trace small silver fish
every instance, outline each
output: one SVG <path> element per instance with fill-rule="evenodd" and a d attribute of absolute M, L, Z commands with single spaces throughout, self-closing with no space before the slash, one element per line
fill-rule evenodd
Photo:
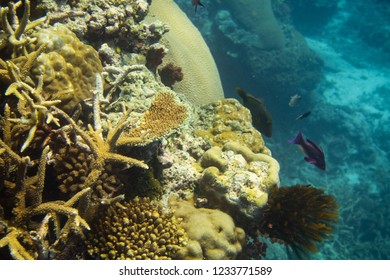
<path fill-rule="evenodd" d="M 302 97 L 300 95 L 296 94 L 290 97 L 290 99 L 289 104 L 287 104 L 291 107 L 293 107 L 297 106 Z"/>

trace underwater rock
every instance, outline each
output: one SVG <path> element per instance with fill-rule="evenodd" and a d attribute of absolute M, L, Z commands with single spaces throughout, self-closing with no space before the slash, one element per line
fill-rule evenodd
<path fill-rule="evenodd" d="M 253 33 L 253 37 L 254 45 L 257 49 L 266 50 L 279 49 L 284 47 L 284 34 L 272 11 L 271 0 L 225 0 L 224 3 L 229 7 L 231 11 L 234 11 L 233 16 L 239 20 L 245 27 Z"/>
<path fill-rule="evenodd" d="M 157 19 L 169 24 L 169 32 L 163 35 L 162 41 L 166 43 L 169 50 L 168 54 L 164 57 L 163 64 L 173 63 L 174 65 L 182 68 L 183 76 L 183 80 L 174 84 L 173 89 L 177 92 L 183 94 L 192 104 L 201 105 L 207 104 L 223 98 L 224 95 L 218 71 L 209 49 L 201 35 L 197 29 L 175 3 L 171 0 L 162 0 L 158 1 L 153 1 L 150 7 L 150 12 L 148 16 L 148 22 Z"/>

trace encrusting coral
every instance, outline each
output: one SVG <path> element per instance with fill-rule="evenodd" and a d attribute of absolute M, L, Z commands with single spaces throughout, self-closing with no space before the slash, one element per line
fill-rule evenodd
<path fill-rule="evenodd" d="M 92 47 L 81 42 L 74 33 L 61 24 L 57 24 L 52 27 L 41 30 L 31 36 L 37 40 L 28 47 L 33 50 L 39 49 L 41 46 L 45 46 L 44 52 L 38 57 L 31 70 L 32 78 L 36 80 L 42 77 L 44 85 L 43 87 L 42 96 L 50 100 L 62 100 L 58 107 L 69 113 L 73 111 L 76 105 L 82 100 L 92 97 L 92 91 L 96 85 L 96 74 L 102 73 L 102 66 L 97 51 Z"/>
<path fill-rule="evenodd" d="M 200 165 L 204 168 L 203 175 L 199 183 L 199 196 L 207 199 L 207 204 L 209 207 L 219 209 L 231 215 L 237 224 L 241 226 L 247 226 L 251 221 L 259 216 L 268 199 L 268 192 L 279 185 L 279 163 L 269 155 L 259 153 L 255 154 L 248 148 L 236 142 L 231 141 L 226 143 L 222 149 L 218 147 L 214 147 L 205 152 L 200 159 Z"/>
<path fill-rule="evenodd" d="M 201 108 L 199 114 L 201 120 L 200 125 L 196 132 L 196 134 L 208 140 L 213 145 L 221 147 L 228 141 L 235 141 L 240 143 L 245 146 L 249 147 L 253 152 L 271 154 L 265 145 L 260 133 L 252 127 L 252 118 L 250 112 L 235 99 L 224 99 L 220 101 L 215 102 Z"/>
<path fill-rule="evenodd" d="M 93 258 L 100 259 L 127 259 L 131 260 L 164 259 L 171 259 L 175 258 L 178 250 L 182 247 L 186 245 L 186 235 L 183 229 L 180 228 L 180 221 L 160 206 L 158 202 L 150 200 L 149 198 L 137 197 L 130 201 L 122 201 L 108 207 L 100 209 L 99 213 L 96 220 L 93 224 L 92 230 L 87 240 L 88 252 Z"/>

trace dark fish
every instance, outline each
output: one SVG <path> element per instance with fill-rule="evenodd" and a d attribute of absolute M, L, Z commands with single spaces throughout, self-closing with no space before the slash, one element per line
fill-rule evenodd
<path fill-rule="evenodd" d="M 201 0 L 191 0 L 193 6 L 195 6 L 195 14 L 197 11 L 197 7 L 200 6 L 204 7 L 204 5 L 199 1 Z"/>
<path fill-rule="evenodd" d="M 307 155 L 304 159 L 318 168 L 322 170 L 326 170 L 325 158 L 324 154 L 321 148 L 308 139 L 304 140 L 304 139 L 301 132 L 298 132 L 298 133 L 295 139 L 289 141 L 290 144 L 295 144 L 300 145 L 300 146 L 305 154 Z"/>
<path fill-rule="evenodd" d="M 263 101 L 257 98 L 252 95 L 247 93 L 239 87 L 236 87 L 236 91 L 243 100 L 243 105 L 251 111 L 252 117 L 253 126 L 263 134 L 268 137 L 272 137 L 272 119 L 271 115 L 266 108 Z"/>
<path fill-rule="evenodd" d="M 311 111 L 308 111 L 300 115 L 295 119 L 297 120 L 301 120 L 305 118 L 311 114 Z"/>
<path fill-rule="evenodd" d="M 302 97 L 300 95 L 296 94 L 290 97 L 289 105 L 290 107 L 294 107 L 297 106 Z"/>

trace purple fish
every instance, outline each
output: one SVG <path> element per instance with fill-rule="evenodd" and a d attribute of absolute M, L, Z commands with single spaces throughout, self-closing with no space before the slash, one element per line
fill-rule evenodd
<path fill-rule="evenodd" d="M 303 151 L 307 156 L 303 158 L 308 162 L 314 165 L 318 168 L 322 170 L 326 170 L 325 158 L 324 154 L 321 148 L 308 139 L 304 140 L 304 139 L 301 132 L 298 132 L 298 133 L 295 139 L 289 141 L 290 144 L 295 144 L 300 145 Z"/>

